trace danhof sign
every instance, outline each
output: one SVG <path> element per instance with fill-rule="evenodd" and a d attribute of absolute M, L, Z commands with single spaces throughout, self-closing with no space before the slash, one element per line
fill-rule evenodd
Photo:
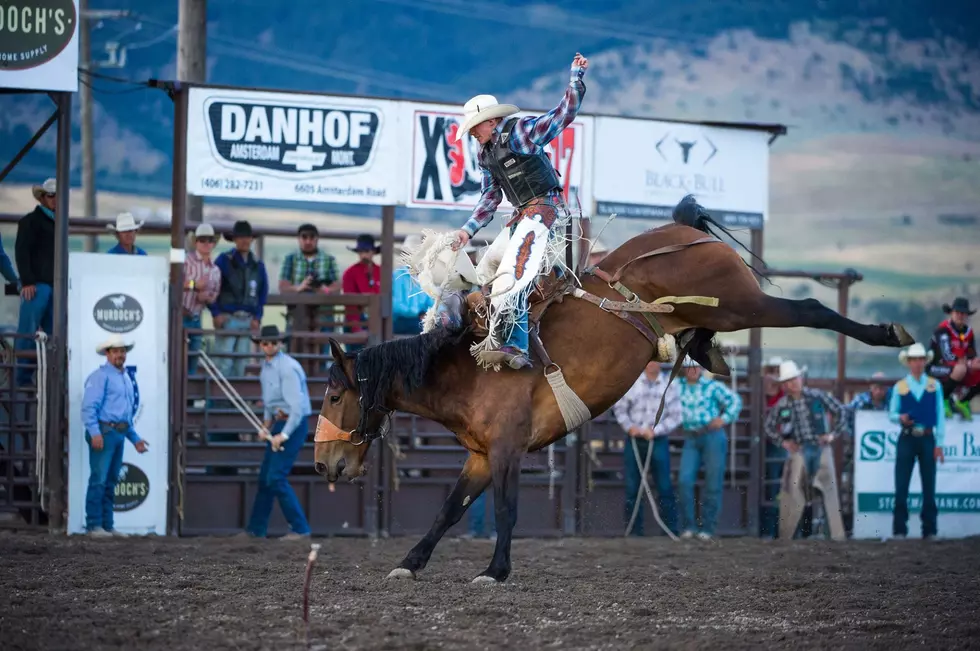
<path fill-rule="evenodd" d="M 395 118 L 394 103 L 376 100 L 251 91 L 192 88 L 188 99 L 188 191 L 198 195 L 384 204 L 398 202 L 392 178 L 397 177 Z"/>
<path fill-rule="evenodd" d="M 406 105 L 402 123 L 410 120 L 413 132 L 412 167 L 409 192 L 409 205 L 416 207 L 467 210 L 475 206 L 481 195 L 482 172 L 477 161 L 479 145 L 475 139 L 468 137 L 455 141 L 462 115 L 456 107 Z M 560 176 L 564 193 L 570 209 L 576 214 L 580 204 L 584 214 L 590 214 L 592 199 L 589 186 L 593 120 L 590 116 L 580 116 L 543 148 Z M 503 199 L 498 209 L 509 212 L 512 208 L 507 200 Z M 539 113 L 521 112 L 516 117 L 535 116 Z"/>
<path fill-rule="evenodd" d="M 77 0 L 0 0 L 0 87 L 57 91 L 77 91 L 77 78 L 78 46 L 77 42 L 78 14 Z"/>

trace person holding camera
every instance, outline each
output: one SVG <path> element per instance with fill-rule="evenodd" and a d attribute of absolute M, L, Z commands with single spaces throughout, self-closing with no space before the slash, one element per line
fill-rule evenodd
<path fill-rule="evenodd" d="M 280 268 L 279 281 L 279 289 L 281 293 L 318 293 L 328 294 L 336 292 L 339 288 L 339 275 L 335 258 L 318 248 L 318 228 L 309 222 L 300 226 L 297 233 L 299 250 L 286 255 Z"/>

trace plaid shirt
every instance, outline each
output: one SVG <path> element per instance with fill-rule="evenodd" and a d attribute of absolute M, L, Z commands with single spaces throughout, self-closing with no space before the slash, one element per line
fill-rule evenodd
<path fill-rule="evenodd" d="M 582 80 L 585 70 L 577 66 L 572 68 L 570 84 L 558 106 L 542 116 L 521 118 L 512 130 L 508 146 L 516 153 L 527 155 L 539 152 L 560 134 L 575 119 L 585 93 L 585 86 Z M 491 222 L 503 195 L 501 187 L 488 170 L 481 166 L 483 178 L 481 188 L 481 197 L 468 221 L 461 228 L 471 236 Z M 556 207 L 562 203 L 562 190 L 553 190 L 548 197 Z M 500 134 L 499 127 L 492 137 L 492 141 L 485 146 L 491 146 Z"/>
<path fill-rule="evenodd" d="M 308 259 L 305 253 L 298 251 L 288 254 L 284 259 L 280 269 L 279 279 L 284 280 L 293 285 L 299 285 L 308 275 L 312 275 L 319 285 L 324 286 L 331 285 L 337 281 L 339 275 L 335 258 L 317 248 L 315 255 L 312 260 Z M 311 287 L 308 291 L 315 291 L 315 287 Z"/>
<path fill-rule="evenodd" d="M 721 417 L 723 425 L 728 425 L 736 420 L 742 409 L 742 401 L 739 395 L 718 381 L 700 377 L 696 383 L 689 383 L 686 378 L 679 379 L 680 387 L 682 414 L 682 426 L 685 430 L 695 432 L 704 429 L 715 417 Z"/>
<path fill-rule="evenodd" d="M 764 422 L 764 434 L 777 445 L 788 439 L 801 444 L 817 444 L 821 435 L 828 433 L 825 418 L 828 411 L 833 418 L 834 425 L 829 433 L 840 435 L 845 434 L 851 422 L 846 407 L 832 395 L 823 391 L 803 386 L 802 394 L 798 400 L 786 393 L 766 414 Z"/>
<path fill-rule="evenodd" d="M 667 386 L 668 374 L 662 373 L 654 380 L 649 379 L 643 372 L 635 383 L 615 405 L 613 409 L 616 420 L 626 433 L 631 427 L 652 428 L 655 436 L 665 436 L 678 427 L 681 422 L 681 404 L 678 384 Z M 659 424 L 653 428 L 661 399 L 665 392 L 664 410 Z"/>
<path fill-rule="evenodd" d="M 870 391 L 857 394 L 847 406 L 849 418 L 849 425 L 852 433 L 854 432 L 855 424 L 856 411 L 862 410 L 877 411 L 887 411 L 889 404 L 893 387 L 889 387 L 883 402 L 877 405 L 873 402 Z"/>
<path fill-rule="evenodd" d="M 196 251 L 191 251 L 186 256 L 184 266 L 185 280 L 194 280 L 196 285 L 196 291 L 184 290 L 182 299 L 182 303 L 185 313 L 194 316 L 200 315 L 204 306 L 213 303 L 217 298 L 221 284 L 221 276 L 220 269 L 210 260 L 204 261 Z"/>

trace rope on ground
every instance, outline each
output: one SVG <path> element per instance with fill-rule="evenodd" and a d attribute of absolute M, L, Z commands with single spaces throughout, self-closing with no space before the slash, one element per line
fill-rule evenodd
<path fill-rule="evenodd" d="M 48 338 L 45 332 L 39 330 L 35 335 L 37 366 L 37 406 L 35 452 L 35 471 L 38 483 L 38 492 L 41 510 L 46 513 L 48 505 L 48 496 L 46 488 L 47 462 L 46 453 L 47 413 L 47 402 L 46 398 L 47 386 L 47 344 Z"/>
<path fill-rule="evenodd" d="M 655 520 L 668 537 L 675 541 L 680 540 L 669 529 L 662 520 L 652 492 L 647 481 L 647 477 L 654 447 L 652 439 L 649 443 L 645 460 L 640 475 L 640 483 L 631 517 L 623 536 L 628 536 L 632 530 L 640 508 L 642 508 L 643 495 L 645 494 L 650 504 Z M 638 446 L 635 437 L 629 437 L 635 461 L 639 467 L 640 457 Z"/>
<path fill-rule="evenodd" d="M 255 429 L 260 440 L 271 440 L 271 436 L 262 423 L 241 397 L 237 391 L 224 376 L 207 353 L 199 350 L 200 363 L 236 408 Z"/>

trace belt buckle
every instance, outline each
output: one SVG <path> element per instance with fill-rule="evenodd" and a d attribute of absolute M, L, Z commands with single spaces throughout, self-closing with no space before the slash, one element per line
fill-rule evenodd
<path fill-rule="evenodd" d="M 926 432 L 925 428 L 919 425 L 914 425 L 911 430 L 912 435 L 916 437 L 920 437 L 924 436 Z"/>

